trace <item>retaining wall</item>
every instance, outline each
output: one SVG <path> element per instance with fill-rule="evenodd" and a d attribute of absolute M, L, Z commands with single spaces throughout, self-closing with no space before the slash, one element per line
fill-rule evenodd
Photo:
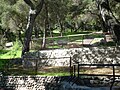
<path fill-rule="evenodd" d="M 83 79 L 83 81 L 80 77 L 80 79 L 76 78 L 71 78 L 68 76 L 61 77 L 53 76 L 5 76 L 0 80 L 0 90 L 109 90 L 110 86 L 110 83 L 108 82 L 112 82 L 110 80 L 106 78 L 106 80 L 95 78 L 91 80 L 88 79 L 90 78 Z M 8 88 L 6 89 L 1 89 L 2 88 Z M 112 89 L 115 90 L 120 90 L 118 89 Z M 117 88 L 119 88 L 118 86 Z M 91 86 L 92 85 L 94 86 Z"/>
<path fill-rule="evenodd" d="M 31 58 L 49 58 L 49 59 L 45 59 L 45 63 L 43 59 L 43 62 L 42 59 L 38 60 L 38 62 L 41 61 L 39 62 L 51 66 L 68 66 L 70 61 L 69 62 L 70 58 L 60 58 L 62 57 L 71 57 L 74 62 L 78 62 L 78 61 L 82 64 L 100 63 L 103 64 L 107 63 L 111 64 L 120 63 L 120 48 L 112 47 L 82 47 L 84 48 L 79 48 L 63 49 L 47 50 L 39 51 L 31 53 L 29 53 L 24 57 Z M 58 58 L 60 59 L 50 59 L 51 58 Z"/>
<path fill-rule="evenodd" d="M 66 79 L 66 77 L 62 77 L 48 76 L 4 76 L 2 79 L 4 80 L 0 81 L 5 83 L 1 83 L 1 87 L 2 87 L 6 88 L 5 87 L 10 89 L 11 88 L 15 90 L 60 90 L 59 88 L 59 84 L 62 80 Z"/>

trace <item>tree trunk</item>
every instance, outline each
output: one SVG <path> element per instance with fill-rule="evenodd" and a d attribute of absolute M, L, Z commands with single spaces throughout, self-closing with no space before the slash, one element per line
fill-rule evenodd
<path fill-rule="evenodd" d="M 63 30 L 64 30 L 62 22 L 60 20 L 60 25 L 61 29 L 60 34 L 62 38 L 63 35 Z"/>
<path fill-rule="evenodd" d="M 43 40 L 42 45 L 42 49 L 45 49 L 46 47 L 46 29 L 44 29 Z"/>
<path fill-rule="evenodd" d="M 25 34 L 24 42 L 22 52 L 22 56 L 27 52 L 29 52 L 30 47 L 30 43 L 33 29 L 34 23 L 36 18 L 42 9 L 44 1 L 45 0 L 40 0 L 40 2 L 35 8 L 35 5 L 30 1 L 32 0 L 24 0 L 25 2 L 30 8 L 28 20 L 28 22 Z"/>
<path fill-rule="evenodd" d="M 29 52 L 30 47 L 29 49 L 30 46 L 30 43 L 33 29 L 34 24 L 36 16 L 35 14 L 31 13 L 31 11 L 30 9 L 29 15 L 27 27 L 25 34 L 24 42 L 23 46 L 22 55 L 26 54 L 25 53 L 25 52 Z"/>
<path fill-rule="evenodd" d="M 108 27 L 105 16 L 106 14 L 106 10 L 108 13 L 108 10 L 107 10 L 100 5 L 102 5 L 102 1 L 98 0 L 97 1 L 97 6 L 100 14 L 99 18 L 100 16 L 100 20 L 102 23 L 101 24 L 103 31 L 104 32 L 108 32 L 108 28 L 106 27 Z M 104 1 L 103 0 L 103 2 L 104 2 Z"/>
<path fill-rule="evenodd" d="M 45 5 L 45 16 L 46 14 L 45 19 L 45 26 L 44 31 L 43 40 L 42 49 L 45 49 L 46 47 L 46 41 L 47 31 L 49 30 L 49 26 L 48 15 L 48 8 L 46 2 Z"/>
<path fill-rule="evenodd" d="M 34 27 L 35 38 L 39 38 L 39 30 L 36 24 Z"/>
<path fill-rule="evenodd" d="M 49 23 L 49 25 L 50 37 L 53 37 L 53 31 L 50 25 Z"/>
<path fill-rule="evenodd" d="M 100 13 L 102 23 L 103 31 L 108 32 L 109 31 L 112 35 L 113 40 L 117 43 L 119 40 L 120 42 L 120 23 L 119 22 L 113 14 L 113 13 L 110 7 L 109 2 L 108 0 L 96 0 L 97 2 L 97 6 Z"/>
<path fill-rule="evenodd" d="M 61 38 L 63 35 L 64 27 L 63 29 L 63 24 L 61 20 L 59 15 L 57 15 L 59 26 L 60 24 L 60 30 L 61 28 L 60 33 Z"/>
<path fill-rule="evenodd" d="M 21 35 L 21 31 L 19 29 L 18 33 L 18 37 L 21 43 L 23 44 L 22 36 Z"/>

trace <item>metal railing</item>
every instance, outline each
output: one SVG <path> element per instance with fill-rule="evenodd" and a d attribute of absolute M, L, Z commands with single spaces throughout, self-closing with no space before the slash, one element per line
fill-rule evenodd
<path fill-rule="evenodd" d="M 112 83 L 110 87 L 110 90 L 112 90 L 112 88 L 115 82 L 118 82 L 114 79 L 116 79 L 116 77 L 120 77 L 120 75 L 116 75 L 115 72 L 115 68 L 116 66 L 120 67 L 120 64 L 83 64 L 77 63 L 79 64 L 73 64 L 73 69 L 72 76 L 80 78 L 80 76 L 107 76 L 112 77 L 112 82 L 110 83 Z M 84 67 L 87 66 L 91 67 L 92 66 L 103 67 L 107 66 L 108 67 L 112 67 L 112 74 L 111 75 L 107 74 L 81 74 L 80 71 L 81 68 L 79 67 Z M 72 67 L 71 66 L 71 68 L 72 68 Z"/>

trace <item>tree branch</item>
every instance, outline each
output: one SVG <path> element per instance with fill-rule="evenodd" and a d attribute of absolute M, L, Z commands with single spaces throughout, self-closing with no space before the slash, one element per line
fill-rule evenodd
<path fill-rule="evenodd" d="M 34 4 L 30 1 L 32 0 L 24 0 L 25 3 L 29 6 L 30 6 L 30 7 L 33 11 L 35 8 Z"/>
<path fill-rule="evenodd" d="M 38 15 L 42 9 L 44 2 L 44 0 L 40 0 L 39 4 L 36 6 L 36 15 Z"/>

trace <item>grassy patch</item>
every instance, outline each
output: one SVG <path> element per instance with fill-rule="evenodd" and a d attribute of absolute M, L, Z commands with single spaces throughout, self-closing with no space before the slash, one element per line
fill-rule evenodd
<path fill-rule="evenodd" d="M 8 51 L 5 53 L 0 55 L 0 59 L 5 59 L 16 58 L 20 58 L 21 56 L 21 51 L 20 50 L 18 51 Z"/>
<path fill-rule="evenodd" d="M 11 50 L 0 50 L 0 54 L 4 54 L 8 52 L 9 51 Z"/>
<path fill-rule="evenodd" d="M 101 34 L 93 34 L 92 36 L 95 38 L 102 38 L 105 37 Z"/>
<path fill-rule="evenodd" d="M 14 42 L 14 43 L 13 47 L 9 50 L 0 50 L 0 59 L 5 59 L 16 58 L 20 58 L 21 56 L 21 49 L 22 51 L 21 43 L 18 41 Z"/>
<path fill-rule="evenodd" d="M 64 33 L 67 35 L 80 34 L 88 34 L 93 32 L 91 31 L 83 31 L 79 32 L 70 32 Z"/>

